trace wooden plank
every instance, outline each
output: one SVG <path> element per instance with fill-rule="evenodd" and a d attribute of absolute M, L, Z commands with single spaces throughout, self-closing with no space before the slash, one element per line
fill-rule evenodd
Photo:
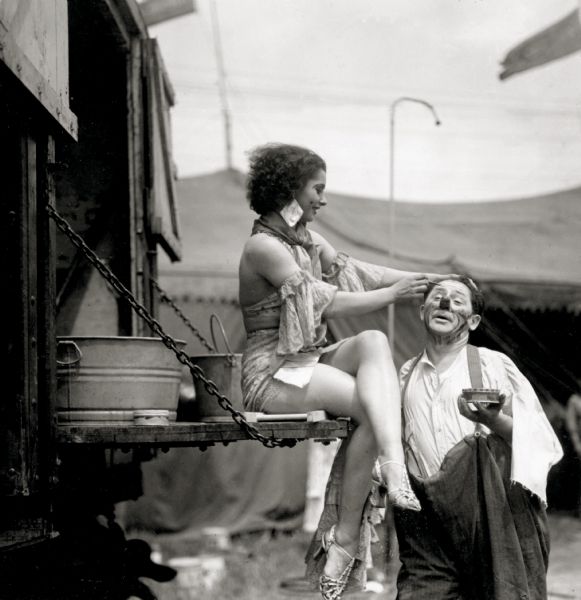
<path fill-rule="evenodd" d="M 299 421 L 318 422 L 328 420 L 330 420 L 326 412 L 321 410 L 304 413 L 272 414 L 269 414 L 261 412 L 249 412 L 247 411 L 243 413 L 247 421 L 253 423 L 263 422 L 290 421 Z M 222 419 L 225 417 L 210 417 L 204 420 Z"/>
<path fill-rule="evenodd" d="M 5 178 L 6 195 L 3 199 L 3 207 L 9 218 L 4 231 L 5 255 L 4 274 L 7 285 L 5 303 L 9 318 L 6 328 L 6 344 L 8 349 L 4 362 L 8 376 L 0 413 L 2 423 L 0 429 L 1 456 L 0 461 L 0 491 L 7 496 L 28 496 L 38 474 L 38 427 L 37 410 L 38 406 L 37 371 L 38 359 L 37 336 L 37 283 L 36 208 L 37 198 L 36 157 L 37 147 L 33 137 L 17 130 L 6 135 L 7 145 L 6 150 L 16 156 L 8 165 L 8 171 Z"/>
<path fill-rule="evenodd" d="M 54 316 L 56 312 L 56 226 L 43 209 L 45 205 L 55 206 L 56 201 L 53 171 L 56 157 L 56 145 L 53 137 L 47 136 L 41 149 L 42 155 L 42 167 L 39 171 L 41 178 L 39 182 L 39 209 L 42 211 L 39 216 L 39 236 L 38 245 L 40 249 L 38 258 L 40 283 L 38 294 L 39 317 L 41 324 L 38 334 L 38 350 L 42 360 L 40 361 L 38 398 L 39 440 L 41 447 L 42 470 L 40 474 L 37 491 L 45 492 L 54 485 L 57 475 L 56 447 L 54 442 L 56 429 L 56 324 Z"/>
<path fill-rule="evenodd" d="M 234 421 L 230 423 L 172 423 L 168 425 L 137 426 L 132 424 L 107 424 L 59 425 L 57 431 L 57 443 L 64 445 L 76 444 L 83 445 L 95 445 L 105 447 L 143 446 L 160 447 L 192 446 L 231 442 L 251 439 Z M 321 440 L 347 437 L 351 425 L 349 420 L 343 419 L 314 422 L 261 422 L 254 425 L 263 435 L 302 440 L 311 438 Z"/>
<path fill-rule="evenodd" d="M 115 19 L 120 30 L 122 30 L 127 37 L 128 41 L 131 36 L 136 36 L 144 38 L 148 36 L 147 27 L 138 3 L 134 0 L 104 0 L 104 2 Z"/>
<path fill-rule="evenodd" d="M 145 146 L 147 132 L 144 111 L 144 96 L 142 86 L 142 45 L 140 39 L 132 39 L 127 67 L 128 139 L 128 155 L 130 230 L 130 264 L 131 288 L 138 301 L 150 309 L 151 313 L 156 316 L 150 290 L 147 282 L 157 262 L 156 256 L 149 252 L 148 241 L 146 237 L 146 216 L 144 212 L 144 194 L 148 194 L 145 179 Z M 137 336 L 150 334 L 143 320 L 132 310 L 131 315 L 132 334 Z"/>
<path fill-rule="evenodd" d="M 145 0 L 140 6 L 144 19 L 145 23 L 149 26 L 156 24 L 188 14 L 195 12 L 195 7 L 194 0 Z"/>
<path fill-rule="evenodd" d="M 23 459 L 23 482 L 22 495 L 29 495 L 39 478 L 39 450 L 38 446 L 39 434 L 38 411 L 38 281 L 38 230 L 37 226 L 38 188 L 38 172 L 39 162 L 36 154 L 43 151 L 30 136 L 27 141 L 27 182 L 24 200 L 22 224 L 24 228 L 22 235 L 22 247 L 26 247 L 26 263 L 23 272 L 24 285 L 23 292 L 23 309 L 26 325 L 25 350 L 27 366 L 24 375 L 26 384 L 23 408 L 24 420 L 22 425 Z"/>
<path fill-rule="evenodd" d="M 0 4 L 0 59 L 56 121 L 76 140 L 77 134 L 77 121 L 69 106 L 68 39 L 68 13 L 66 0 L 3 0 Z"/>
<path fill-rule="evenodd" d="M 47 112 L 61 127 L 66 133 L 77 141 L 78 135 L 78 127 L 77 118 L 68 107 L 68 99 L 66 103 L 49 84 L 8 34 L 0 35 L 0 59 L 19 80 Z"/>
<path fill-rule="evenodd" d="M 41 76 L 46 83 L 67 106 L 68 104 L 68 20 L 67 0 L 3 0 L 0 4 L 0 19 L 6 30 L 11 41 L 18 46 L 22 53 Z"/>
<path fill-rule="evenodd" d="M 173 91 L 163 64 L 156 40 L 147 39 L 143 43 L 144 48 L 145 74 L 147 82 L 147 103 L 146 107 L 149 124 L 149 158 L 150 226 L 152 234 L 164 249 L 172 261 L 180 260 L 181 256 L 181 249 L 174 166 L 172 158 L 170 108 L 173 104 Z"/>

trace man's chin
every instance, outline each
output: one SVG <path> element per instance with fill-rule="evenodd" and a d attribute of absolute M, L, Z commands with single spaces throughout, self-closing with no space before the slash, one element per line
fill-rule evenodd
<path fill-rule="evenodd" d="M 454 334 L 455 330 L 454 326 L 448 326 L 450 327 L 435 325 L 437 326 L 428 325 L 427 332 L 433 336 L 441 338 L 444 337 L 444 338 Z"/>

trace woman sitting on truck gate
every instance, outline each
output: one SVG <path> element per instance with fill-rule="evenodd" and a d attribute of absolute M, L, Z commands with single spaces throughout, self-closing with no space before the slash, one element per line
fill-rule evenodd
<path fill-rule="evenodd" d="M 242 385 L 245 409 L 270 413 L 292 413 L 325 410 L 334 416 L 349 416 L 357 424 L 346 451 L 337 523 L 322 535 L 320 551 L 327 557 L 319 583 L 323 598 L 340 598 L 357 558 L 363 510 L 371 488 L 372 471 L 377 458 L 377 470 L 392 505 L 399 509 L 420 510 L 420 505 L 409 485 L 401 440 L 401 411 L 398 379 L 386 336 L 378 330 L 370 330 L 326 346 L 327 318 L 368 314 L 401 299 L 422 298 L 429 280 L 438 281 L 446 276 L 408 272 L 365 263 L 337 252 L 322 236 L 306 227 L 325 204 L 326 164 L 321 157 L 305 148 L 281 144 L 267 144 L 251 152 L 247 189 L 250 206 L 258 215 L 240 260 L 240 299 L 248 341 L 242 360 Z"/>

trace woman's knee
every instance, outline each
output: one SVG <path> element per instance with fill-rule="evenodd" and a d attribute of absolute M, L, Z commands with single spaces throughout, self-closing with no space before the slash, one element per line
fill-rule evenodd
<path fill-rule="evenodd" d="M 366 330 L 356 335 L 356 339 L 362 356 L 370 353 L 373 356 L 381 356 L 391 359 L 391 351 L 387 336 L 382 331 L 376 330 Z"/>

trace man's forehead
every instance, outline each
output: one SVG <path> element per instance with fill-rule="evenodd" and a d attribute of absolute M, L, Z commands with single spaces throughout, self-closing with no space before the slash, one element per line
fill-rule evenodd
<path fill-rule="evenodd" d="M 460 281 L 452 280 L 445 280 L 436 284 L 430 292 L 429 296 L 430 295 L 439 290 L 444 290 L 450 293 L 456 293 L 460 294 L 469 298 L 471 297 L 471 292 L 468 286 Z"/>

